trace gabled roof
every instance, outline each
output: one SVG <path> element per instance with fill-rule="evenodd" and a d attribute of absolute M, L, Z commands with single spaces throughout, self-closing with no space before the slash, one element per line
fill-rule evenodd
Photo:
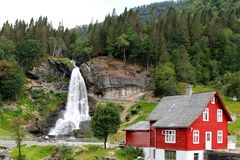
<path fill-rule="evenodd" d="M 212 97 L 216 94 L 222 106 L 230 121 L 231 121 L 231 119 L 230 115 L 226 109 L 220 97 L 217 92 L 209 92 L 205 93 L 193 94 L 190 96 L 185 95 L 171 96 L 163 97 L 162 99 L 152 112 L 150 114 L 147 119 L 149 121 L 156 121 L 153 125 L 154 127 L 159 128 L 186 128 L 190 126 L 203 112 L 205 108 L 206 108 Z"/>
<path fill-rule="evenodd" d="M 150 125 L 149 121 L 140 121 L 136 123 L 125 129 L 122 130 L 129 131 L 148 131 L 150 129 Z"/>

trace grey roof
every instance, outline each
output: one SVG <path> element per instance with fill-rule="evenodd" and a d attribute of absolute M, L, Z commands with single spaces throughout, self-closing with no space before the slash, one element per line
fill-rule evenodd
<path fill-rule="evenodd" d="M 150 129 L 150 125 L 149 121 L 140 121 L 136 123 L 129 127 L 123 130 L 130 131 L 148 131 Z"/>
<path fill-rule="evenodd" d="M 162 99 L 152 112 L 150 114 L 147 119 L 147 120 L 152 121 L 156 121 L 153 125 L 154 127 L 159 128 L 186 128 L 192 124 L 202 113 L 209 102 L 213 96 L 216 92 L 209 92 L 205 93 L 193 94 L 191 96 L 183 95 L 173 96 L 163 97 Z"/>

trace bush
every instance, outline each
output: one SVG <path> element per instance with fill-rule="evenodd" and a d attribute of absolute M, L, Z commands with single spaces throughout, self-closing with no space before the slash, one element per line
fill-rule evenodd
<path fill-rule="evenodd" d="M 128 122 L 130 119 L 130 114 L 127 114 L 125 118 L 126 121 Z"/>
<path fill-rule="evenodd" d="M 17 64 L 17 63 L 4 60 L 0 60 L 0 94 L 2 95 L 2 99 L 4 100 L 16 98 L 16 97 L 20 92 L 24 84 L 25 77 L 22 70 L 21 69 Z"/>
<path fill-rule="evenodd" d="M 131 115 L 136 115 L 138 112 L 139 111 L 135 108 L 134 108 L 132 109 L 131 110 Z"/>
<path fill-rule="evenodd" d="M 126 147 L 122 150 L 117 151 L 118 158 L 119 157 L 123 158 L 127 160 L 132 160 L 137 158 L 138 157 L 144 157 L 144 154 L 143 149 L 136 147 L 126 146 L 128 147 Z"/>
<path fill-rule="evenodd" d="M 60 148 L 60 152 L 63 156 L 65 160 L 73 160 L 74 158 L 73 159 L 74 155 L 74 151 L 73 148 L 69 146 L 64 145 Z"/>

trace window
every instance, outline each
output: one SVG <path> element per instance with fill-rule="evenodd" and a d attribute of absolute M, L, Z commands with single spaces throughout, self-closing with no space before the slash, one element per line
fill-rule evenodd
<path fill-rule="evenodd" d="M 176 151 L 172 151 L 166 150 L 165 153 L 165 160 L 176 160 Z"/>
<path fill-rule="evenodd" d="M 174 130 L 165 130 L 165 143 L 175 143 L 176 141 L 176 131 Z"/>
<path fill-rule="evenodd" d="M 213 96 L 211 100 L 211 104 L 215 104 L 215 97 Z"/>
<path fill-rule="evenodd" d="M 199 160 L 199 153 L 194 153 L 194 160 Z"/>
<path fill-rule="evenodd" d="M 222 109 L 217 109 L 217 122 L 222 122 Z"/>
<path fill-rule="evenodd" d="M 199 144 L 199 130 L 193 130 L 193 144 Z"/>
<path fill-rule="evenodd" d="M 210 109 L 206 108 L 203 113 L 203 121 L 209 121 L 209 110 Z"/>
<path fill-rule="evenodd" d="M 223 131 L 218 131 L 217 134 L 217 143 L 223 143 Z"/>

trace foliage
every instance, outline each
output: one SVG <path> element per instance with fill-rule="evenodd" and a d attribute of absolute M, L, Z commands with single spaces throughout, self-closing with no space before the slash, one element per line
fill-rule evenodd
<path fill-rule="evenodd" d="M 228 73 L 224 74 L 223 80 L 223 84 L 225 84 L 224 87 L 224 94 L 227 96 L 232 96 L 230 97 L 237 96 L 238 100 L 240 100 L 240 72 L 236 72 L 230 73 L 232 72 L 226 72 Z"/>
<path fill-rule="evenodd" d="M 68 146 L 64 145 L 62 147 L 61 145 L 60 152 L 63 156 L 64 158 L 64 160 L 73 160 L 74 158 L 73 159 L 74 155 L 74 152 L 73 147 Z"/>
<path fill-rule="evenodd" d="M 136 148 L 134 147 L 128 146 L 126 147 L 122 150 L 120 150 L 115 154 L 119 155 L 117 156 L 123 158 L 124 156 L 124 159 L 128 160 L 132 160 L 137 158 L 138 157 L 144 157 L 144 154 L 143 149 L 136 147 Z"/>
<path fill-rule="evenodd" d="M 7 60 L 14 59 L 15 45 L 13 42 L 13 41 L 10 40 L 3 36 L 1 36 L 0 39 L 0 60 L 6 59 Z"/>
<path fill-rule="evenodd" d="M 173 95 L 177 93 L 177 84 L 176 78 L 175 71 L 173 67 L 173 64 L 169 63 L 165 63 L 167 64 L 161 65 L 155 69 L 154 74 L 154 79 L 155 91 L 155 95 Z"/>
<path fill-rule="evenodd" d="M 24 159 L 24 155 L 22 155 L 21 146 L 21 142 L 22 144 L 23 139 L 25 136 L 26 132 L 23 128 L 23 126 L 22 128 L 23 123 L 21 119 L 17 117 L 16 117 L 12 120 L 12 124 L 14 136 L 17 146 L 18 150 L 17 158 L 18 160 L 22 160 Z"/>
<path fill-rule="evenodd" d="M 120 123 L 120 116 L 119 109 L 112 104 L 113 103 L 108 103 L 106 104 L 101 104 L 97 106 L 96 112 L 94 116 L 92 118 L 91 125 L 93 133 L 95 137 L 101 140 L 104 140 L 104 146 L 106 149 L 106 144 L 109 134 L 113 134 L 116 133 L 119 127 Z"/>
<path fill-rule="evenodd" d="M 28 67 L 32 67 L 32 66 L 37 60 L 40 56 L 40 46 L 39 41 L 38 41 L 34 39 L 28 39 L 23 41 L 22 41 L 17 44 L 16 49 L 16 55 L 17 59 L 20 64 L 28 69 Z"/>
<path fill-rule="evenodd" d="M 14 62 L 12 62 L 4 60 L 0 60 L 0 94 L 3 100 L 14 98 L 18 95 L 22 88 L 24 83 L 24 75 L 19 66 Z"/>

